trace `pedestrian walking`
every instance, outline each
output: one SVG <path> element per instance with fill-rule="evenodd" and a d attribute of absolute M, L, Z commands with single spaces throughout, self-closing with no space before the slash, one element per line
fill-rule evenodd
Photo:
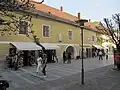
<path fill-rule="evenodd" d="M 41 68 L 42 71 L 42 62 L 41 64 L 42 60 L 42 57 L 40 55 L 37 60 L 37 67 L 36 74 L 38 74 Z"/>
<path fill-rule="evenodd" d="M 99 52 L 99 60 L 103 60 L 103 54 L 101 50 Z"/>
<path fill-rule="evenodd" d="M 66 56 L 66 52 L 64 50 L 63 55 L 63 63 L 65 63 L 67 58 Z"/>
<path fill-rule="evenodd" d="M 42 65 L 42 72 L 44 76 L 44 78 L 47 77 L 46 74 L 47 60 L 47 55 L 45 54 L 43 54 Z"/>
<path fill-rule="evenodd" d="M 106 51 L 106 55 L 105 53 L 106 57 L 106 60 L 108 60 L 108 48 Z"/>

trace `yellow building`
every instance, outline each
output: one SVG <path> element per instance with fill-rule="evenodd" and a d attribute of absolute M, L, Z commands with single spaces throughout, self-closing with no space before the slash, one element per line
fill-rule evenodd
<path fill-rule="evenodd" d="M 44 4 L 38 4 L 35 2 L 34 2 L 36 9 L 29 12 L 33 13 L 33 17 L 31 22 L 33 25 L 32 29 L 30 29 L 31 28 L 27 27 L 27 31 L 25 28 L 24 31 L 20 30 L 19 32 L 13 32 L 15 33 L 9 32 L 2 32 L 0 36 L 0 43 L 1 41 L 0 48 L 0 55 L 3 56 L 4 56 L 9 53 L 9 48 L 13 46 L 14 46 L 18 49 L 23 47 L 27 48 L 25 45 L 31 44 L 31 48 L 34 41 L 25 35 L 29 28 L 29 31 L 31 30 L 34 31 L 35 32 L 35 36 L 36 34 L 40 40 L 40 43 L 50 52 L 55 51 L 57 56 L 58 56 L 59 60 L 62 60 L 63 51 L 70 52 L 71 52 L 72 56 L 72 58 L 77 58 L 75 57 L 81 55 L 81 30 L 79 26 L 75 21 L 79 19 L 81 19 L 80 14 L 79 12 L 76 17 L 68 13 L 64 12 L 63 7 L 60 7 L 60 9 L 58 9 L 48 6 Z M 93 23 L 89 21 L 85 24 L 84 35 L 84 51 L 86 52 L 85 56 L 88 57 L 92 57 L 92 52 L 93 52 L 92 48 L 95 47 L 97 48 L 97 32 L 98 32 Z M 33 45 L 34 48 L 35 46 L 35 50 L 40 50 L 36 47 L 38 46 Z M 26 44 L 25 44 L 26 42 L 30 42 Z M 99 44 L 98 46 L 100 47 Z M 3 35 L 4 34 L 6 35 Z"/>
<path fill-rule="evenodd" d="M 103 30 L 106 29 L 102 26 L 101 26 L 100 22 L 96 22 L 95 24 L 97 29 L 100 31 L 98 32 L 97 33 L 97 39 L 98 37 L 97 43 L 102 46 L 106 51 L 107 48 L 109 53 L 113 53 L 113 46 L 115 48 L 116 47 L 111 38 L 111 35 L 107 35 L 109 34 L 105 31 L 107 30 Z"/>

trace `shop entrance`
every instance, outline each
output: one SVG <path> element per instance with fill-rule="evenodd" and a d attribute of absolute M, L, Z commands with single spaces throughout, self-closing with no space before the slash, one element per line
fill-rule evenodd
<path fill-rule="evenodd" d="M 76 57 L 77 56 L 76 53 L 76 48 L 73 46 L 68 46 L 66 49 L 66 53 L 71 53 L 71 57 L 72 59 Z"/>
<path fill-rule="evenodd" d="M 24 66 L 28 66 L 28 62 L 29 64 L 28 59 L 28 51 L 23 51 L 23 64 Z"/>
<path fill-rule="evenodd" d="M 47 62 L 50 63 L 54 63 L 55 62 L 54 57 L 56 54 L 56 50 L 46 50 L 47 58 Z"/>

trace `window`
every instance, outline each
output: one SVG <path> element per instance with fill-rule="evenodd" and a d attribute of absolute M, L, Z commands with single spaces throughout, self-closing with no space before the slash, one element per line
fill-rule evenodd
<path fill-rule="evenodd" d="M 43 25 L 43 36 L 46 37 L 50 37 L 50 26 L 48 25 Z"/>
<path fill-rule="evenodd" d="M 20 21 L 20 22 L 19 34 L 28 34 L 28 33 L 30 30 L 29 22 L 24 21 Z"/>
<path fill-rule="evenodd" d="M 68 37 L 71 41 L 72 39 L 72 31 L 68 31 Z"/>
<path fill-rule="evenodd" d="M 92 36 L 92 40 L 93 42 L 95 38 L 93 37 L 95 36 Z"/>

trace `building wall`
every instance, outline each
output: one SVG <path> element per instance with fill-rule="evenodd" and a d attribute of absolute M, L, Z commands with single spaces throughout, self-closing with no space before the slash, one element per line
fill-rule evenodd
<path fill-rule="evenodd" d="M 96 32 L 88 30 L 84 30 L 84 44 L 96 44 L 97 40 Z M 94 36 L 94 40 L 92 39 Z"/>
<path fill-rule="evenodd" d="M 62 57 L 62 54 L 63 52 L 66 48 L 67 47 L 72 45 L 76 50 L 75 56 L 79 55 L 80 47 L 79 47 L 81 43 L 81 34 L 80 36 L 81 29 L 78 27 L 68 24 L 60 22 L 50 19 L 42 17 L 33 17 L 31 22 L 33 25 L 32 29 L 31 30 L 35 32 L 35 36 L 36 35 L 40 38 L 40 42 L 43 43 L 56 43 L 61 47 L 57 49 L 57 55 Z M 14 32 L 5 32 L 4 30 L 4 34 L 6 35 L 1 36 L 0 34 L 0 41 L 5 41 L 22 42 L 32 42 L 34 41 L 29 38 L 25 36 L 27 35 L 15 35 L 16 32 L 12 33 Z M 88 30 L 84 30 L 84 44 L 95 44 L 96 42 L 96 32 L 90 31 Z M 43 37 L 42 32 L 42 27 L 43 23 L 45 25 L 49 25 L 50 27 L 50 36 L 49 38 Z M 73 37 L 71 41 L 68 36 L 68 32 L 69 30 L 72 31 Z M 61 42 L 58 41 L 58 37 L 61 32 L 62 40 L 62 42 Z M 4 45 L 2 45 L 1 47 L 1 51 L 2 49 L 6 49 L 5 50 L 9 48 L 10 47 L 4 47 Z M 4 55 L 8 52 L 4 51 L 6 52 L 1 52 L 0 55 Z M 92 36 L 94 36 L 94 41 L 92 41 Z M 66 45 L 62 45 L 64 44 L 68 44 Z M 64 43 L 62 44 L 60 43 Z M 77 47 L 76 45 L 77 43 Z"/>
<path fill-rule="evenodd" d="M 9 54 L 9 48 L 13 47 L 12 46 L 8 44 L 7 44 L 3 43 L 5 44 L 0 44 L 0 56 L 5 56 Z"/>
<path fill-rule="evenodd" d="M 61 32 L 62 39 L 62 43 L 77 44 L 80 42 L 80 38 L 77 37 L 80 37 L 80 29 L 78 27 L 63 23 L 55 21 L 45 18 L 34 18 L 32 21 L 33 25 L 34 24 L 32 28 L 32 30 L 34 30 L 36 35 L 39 36 L 40 40 L 40 42 L 54 43 L 58 43 L 58 36 Z M 50 38 L 46 38 L 42 36 L 42 26 L 43 24 L 51 26 L 50 27 Z M 73 39 L 71 40 L 69 40 L 68 36 L 68 32 L 69 30 L 73 32 Z"/>

